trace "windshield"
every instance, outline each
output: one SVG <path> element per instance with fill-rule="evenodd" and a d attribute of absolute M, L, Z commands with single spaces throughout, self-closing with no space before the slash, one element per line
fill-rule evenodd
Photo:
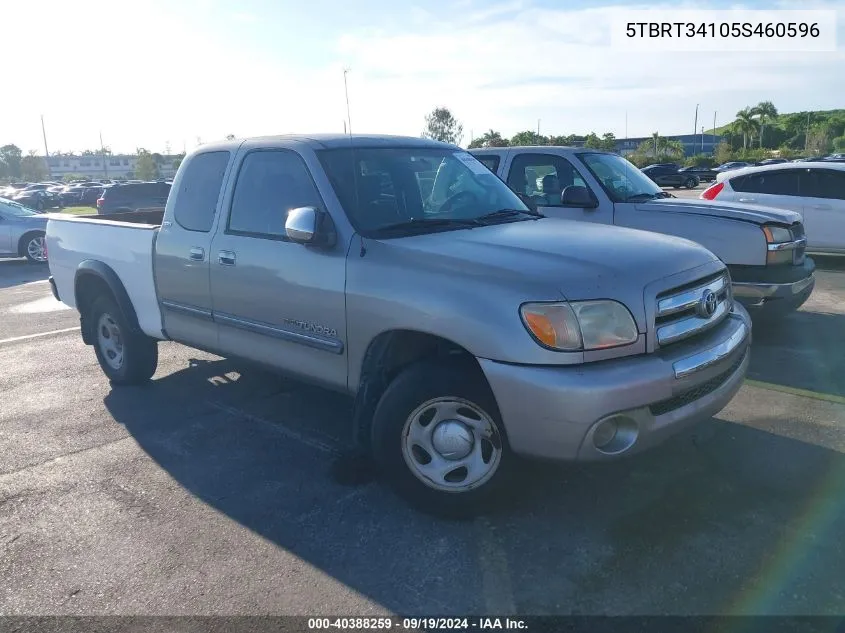
<path fill-rule="evenodd" d="M 0 200 L 0 211 L 1 211 L 7 214 L 19 217 L 25 217 L 38 215 L 36 212 L 31 210 L 24 206 L 8 200 Z"/>
<path fill-rule="evenodd" d="M 583 153 L 578 155 L 593 175 L 597 179 L 614 202 L 624 202 L 637 197 L 642 198 L 663 196 L 663 190 L 630 162 L 619 155 L 604 153 Z"/>
<path fill-rule="evenodd" d="M 444 222 L 429 222 L 430 230 L 445 230 L 450 219 L 456 221 L 451 228 L 470 225 L 458 221 L 473 220 L 507 208 L 528 213 L 528 208 L 495 174 L 468 153 L 450 149 L 408 148 L 345 148 L 320 151 L 319 157 L 338 197 L 355 229 L 366 237 L 381 228 L 405 222 L 436 220 Z"/>

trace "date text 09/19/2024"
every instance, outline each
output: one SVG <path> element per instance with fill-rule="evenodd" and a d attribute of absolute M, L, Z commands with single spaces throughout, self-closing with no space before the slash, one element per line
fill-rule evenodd
<path fill-rule="evenodd" d="M 523 630 L 528 628 L 524 620 L 516 618 L 483 617 L 479 618 L 447 618 L 425 617 L 403 618 L 377 617 L 373 618 L 363 617 L 354 617 L 350 618 L 308 618 L 308 630 L 389 630 L 394 628 L 407 631 L 450 630 Z"/>

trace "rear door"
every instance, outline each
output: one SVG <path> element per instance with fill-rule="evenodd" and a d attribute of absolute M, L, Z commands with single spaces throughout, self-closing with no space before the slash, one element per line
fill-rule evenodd
<path fill-rule="evenodd" d="M 800 187 L 802 195 L 804 223 L 809 249 L 845 251 L 845 171 L 815 168 L 801 170 Z"/>
<path fill-rule="evenodd" d="M 7 214 L 0 208 L 0 253 L 10 253 L 14 252 L 12 245 L 11 234 L 11 229 L 13 221 L 11 214 Z M 0 207 L 4 204 L 0 201 Z"/>
<path fill-rule="evenodd" d="M 345 307 L 345 247 L 340 244 L 331 249 L 312 248 L 289 241 L 285 232 L 285 223 L 289 210 L 300 207 L 326 208 L 306 163 L 297 151 L 286 148 L 248 150 L 239 162 L 234 188 L 226 197 L 223 215 L 212 243 L 211 282 L 215 320 L 219 325 L 219 348 L 221 353 L 241 356 L 279 368 L 291 374 L 312 377 L 319 376 L 327 387 L 345 389 L 347 382 Z"/>
<path fill-rule="evenodd" d="M 190 157 L 174 183 L 174 195 L 165 214 L 166 220 L 159 231 L 155 247 L 155 281 L 166 332 L 172 339 L 198 348 L 214 350 L 217 345 L 217 326 L 213 323 L 209 272 L 212 232 L 227 168 L 232 156 L 229 151 L 219 150 L 200 153 Z"/>
<path fill-rule="evenodd" d="M 734 200 L 738 202 L 757 204 L 802 212 L 803 202 L 800 198 L 799 181 L 799 167 L 756 172 L 746 175 L 738 176 L 730 179 L 730 185 L 735 193 Z"/>

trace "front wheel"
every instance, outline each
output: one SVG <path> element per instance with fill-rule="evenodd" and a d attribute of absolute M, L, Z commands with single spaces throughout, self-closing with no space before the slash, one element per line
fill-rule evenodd
<path fill-rule="evenodd" d="M 694 179 L 688 179 L 685 183 L 685 187 L 688 189 L 692 189 L 696 187 L 699 183 Z"/>
<path fill-rule="evenodd" d="M 149 380 L 155 372 L 158 359 L 157 341 L 141 333 L 133 332 L 126 322 L 122 312 L 111 297 L 99 296 L 92 304 L 89 315 L 89 327 L 95 328 L 94 345 L 97 358 L 102 370 L 113 384 L 120 385 L 140 384 Z"/>
<path fill-rule="evenodd" d="M 504 430 L 493 395 L 486 381 L 476 368 L 427 361 L 416 364 L 403 371 L 388 387 L 377 406 L 373 420 L 372 437 L 373 454 L 383 473 L 397 491 L 419 509 L 433 514 L 455 518 L 466 518 L 488 510 L 500 497 L 496 493 L 503 481 L 513 456 L 509 453 Z"/>

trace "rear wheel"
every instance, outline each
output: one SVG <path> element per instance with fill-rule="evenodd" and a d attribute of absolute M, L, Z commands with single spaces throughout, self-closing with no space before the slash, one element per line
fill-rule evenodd
<path fill-rule="evenodd" d="M 478 369 L 426 361 L 412 366 L 401 373 L 389 386 L 380 400 L 373 419 L 372 442 L 374 458 L 391 485 L 404 497 L 423 511 L 447 517 L 469 517 L 488 510 L 500 498 L 496 493 L 504 480 L 511 458 L 494 397 Z"/>
<path fill-rule="evenodd" d="M 691 189 L 695 188 L 698 184 L 698 182 L 694 179 L 691 178 L 687 180 L 686 179 L 685 186 L 687 189 Z"/>
<path fill-rule="evenodd" d="M 45 234 L 40 232 L 25 234 L 21 241 L 21 252 L 27 259 L 29 263 L 36 264 L 40 264 L 47 261 L 47 255 Z"/>
<path fill-rule="evenodd" d="M 157 365 L 157 341 L 141 333 L 133 332 L 129 327 L 114 300 L 106 296 L 101 296 L 93 301 L 89 314 L 89 327 L 95 328 L 94 345 L 97 358 L 103 371 L 113 384 L 121 385 L 138 384 L 148 381 L 155 372 Z"/>

